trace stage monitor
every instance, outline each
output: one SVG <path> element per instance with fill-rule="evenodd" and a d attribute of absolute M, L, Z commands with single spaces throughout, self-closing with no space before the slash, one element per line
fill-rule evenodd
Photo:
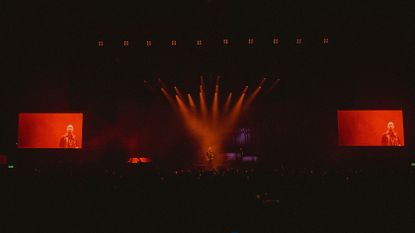
<path fill-rule="evenodd" d="M 337 112 L 338 118 L 338 130 L 339 146 L 385 146 L 400 147 L 405 145 L 404 140 L 404 135 L 403 114 L 402 110 L 340 110 Z"/>
<path fill-rule="evenodd" d="M 33 148 L 56 149 L 60 148 L 63 149 L 78 149 L 82 148 L 82 135 L 83 113 L 20 113 L 18 121 L 18 139 L 17 148 Z"/>

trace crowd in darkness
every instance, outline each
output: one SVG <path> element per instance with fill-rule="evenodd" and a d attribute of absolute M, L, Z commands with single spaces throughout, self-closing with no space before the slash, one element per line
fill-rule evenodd
<path fill-rule="evenodd" d="M 180 170 L 162 171 L 140 167 L 132 167 L 121 169 L 109 169 L 89 167 L 21 170 L 17 167 L 13 169 L 2 169 L 0 179 L 2 207 L 0 222 L 1 232 L 171 232 L 329 232 L 408 232 L 415 223 L 415 190 L 414 175 L 411 171 L 401 172 L 366 172 L 361 170 L 337 171 L 290 170 L 285 169 L 262 171 L 252 169 Z"/>

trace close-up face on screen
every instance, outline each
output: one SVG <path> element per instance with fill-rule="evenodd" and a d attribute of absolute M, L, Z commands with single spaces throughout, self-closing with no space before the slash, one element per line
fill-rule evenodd
<path fill-rule="evenodd" d="M 404 134 L 403 115 L 402 110 L 338 110 L 338 130 L 339 146 L 381 146 L 400 147 L 405 145 L 404 138 Z"/>
<path fill-rule="evenodd" d="M 78 149 L 82 148 L 82 135 L 83 113 L 19 113 L 18 130 L 18 148 L 25 148 L 66 149 Z"/>

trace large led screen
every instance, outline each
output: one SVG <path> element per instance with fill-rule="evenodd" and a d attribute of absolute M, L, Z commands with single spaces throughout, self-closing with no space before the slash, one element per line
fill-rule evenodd
<path fill-rule="evenodd" d="M 403 115 L 402 110 L 338 110 L 338 130 L 339 146 L 404 146 L 404 134 Z"/>
<path fill-rule="evenodd" d="M 18 128 L 18 148 L 47 148 L 78 149 L 82 148 L 82 135 L 83 113 L 19 113 Z"/>

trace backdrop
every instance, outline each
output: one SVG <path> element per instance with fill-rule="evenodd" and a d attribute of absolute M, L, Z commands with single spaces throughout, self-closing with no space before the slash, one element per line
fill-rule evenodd
<path fill-rule="evenodd" d="M 83 114 L 81 113 L 19 113 L 18 134 L 18 148 L 59 148 L 59 143 L 61 138 L 66 132 L 67 125 L 72 124 L 74 127 L 74 133 L 76 136 L 79 147 L 82 148 L 82 132 Z"/>
<path fill-rule="evenodd" d="M 382 146 L 381 141 L 382 135 L 387 131 L 387 124 L 391 121 L 395 123 L 395 132 L 399 135 L 400 143 L 404 147 L 404 131 L 402 110 L 338 110 L 338 124 L 339 146 Z"/>

